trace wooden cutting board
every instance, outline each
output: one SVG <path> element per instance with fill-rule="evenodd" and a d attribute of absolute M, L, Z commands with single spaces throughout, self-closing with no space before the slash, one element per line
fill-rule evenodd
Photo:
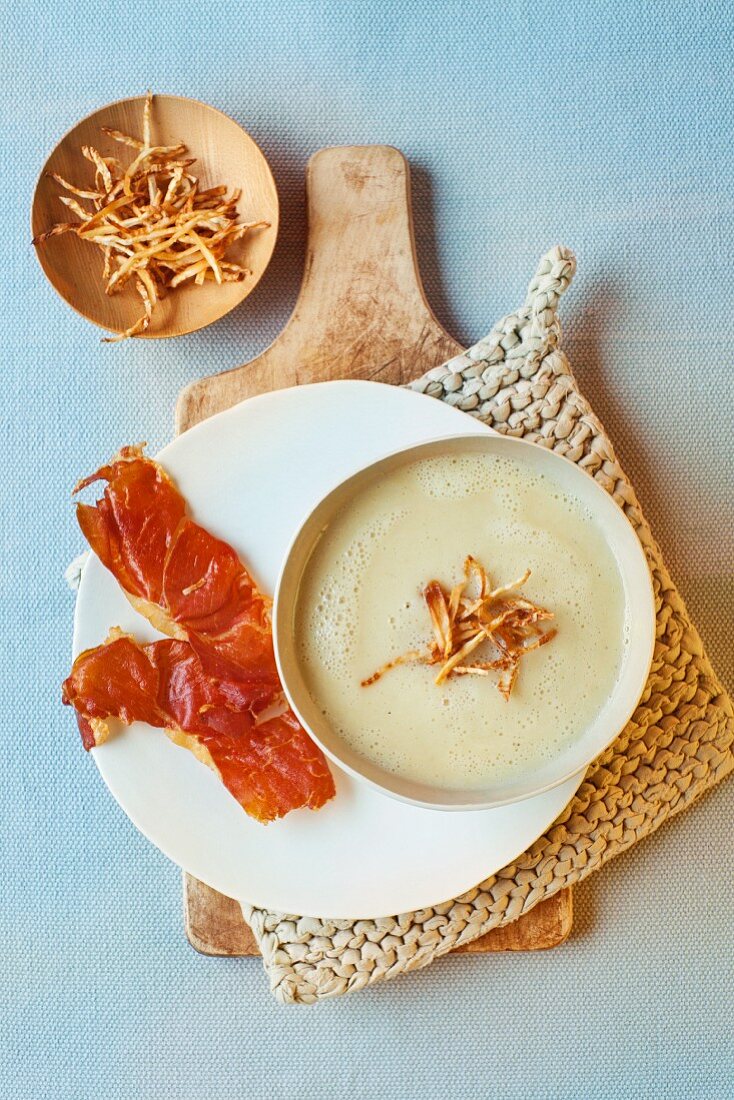
<path fill-rule="evenodd" d="M 302 287 L 292 317 L 272 345 L 251 362 L 227 372 L 196 382 L 182 390 L 175 410 L 178 433 L 252 395 L 288 386 L 331 379 L 358 378 L 402 385 L 461 350 L 460 345 L 441 327 L 426 301 L 417 266 L 413 236 L 408 165 L 400 151 L 386 146 L 352 146 L 323 149 L 312 158 L 307 168 L 308 242 Z M 237 903 L 185 874 L 184 897 L 186 931 L 191 944 L 203 954 L 222 956 L 258 954 L 255 942 Z M 540 904 L 518 922 L 496 930 L 460 950 L 472 952 L 543 949 L 562 943 L 572 929 L 572 897 L 569 889 Z"/>

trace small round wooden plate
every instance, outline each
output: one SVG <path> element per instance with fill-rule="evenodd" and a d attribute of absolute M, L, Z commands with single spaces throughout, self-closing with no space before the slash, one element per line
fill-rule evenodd
<path fill-rule="evenodd" d="M 219 111 L 194 99 L 156 94 L 153 99 L 152 138 L 158 145 L 183 141 L 196 161 L 192 168 L 204 188 L 223 184 L 242 191 L 237 210 L 242 221 L 266 220 L 269 227 L 252 231 L 227 254 L 253 272 L 240 282 L 180 287 L 169 292 L 154 310 L 151 325 L 142 337 L 168 337 L 193 332 L 219 319 L 246 298 L 263 275 L 270 260 L 277 236 L 279 212 L 277 191 L 267 160 L 255 142 L 235 121 Z M 48 175 L 54 171 L 80 187 L 93 180 L 93 166 L 81 155 L 81 145 L 93 145 L 104 156 L 117 156 L 126 165 L 129 150 L 101 132 L 103 126 L 141 137 L 144 96 L 114 102 L 85 117 L 62 138 L 47 160 L 36 187 L 32 208 L 32 233 L 34 237 L 58 222 L 75 218 L 60 202 L 61 187 Z M 126 287 L 112 296 L 105 293 L 102 250 L 68 232 L 39 244 L 36 249 L 43 270 L 56 290 L 77 312 L 110 332 L 121 333 L 141 315 L 141 302 L 135 291 Z"/>

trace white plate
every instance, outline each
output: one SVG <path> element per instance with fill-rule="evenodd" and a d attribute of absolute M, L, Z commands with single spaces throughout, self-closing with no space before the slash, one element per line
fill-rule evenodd
<path fill-rule="evenodd" d="M 248 818 L 212 772 L 167 739 L 164 733 L 138 722 L 92 753 L 106 784 L 129 817 L 156 846 L 187 871 L 228 896 L 280 911 L 347 919 L 391 915 L 433 905 L 462 893 L 515 858 L 555 819 L 579 786 L 583 772 L 536 798 L 490 810 L 449 813 L 415 807 L 386 796 L 335 768 L 337 798 L 317 813 L 302 809 L 266 827 Z M 344 380 L 293 388 L 255 397 L 194 427 L 162 450 L 159 457 L 179 485 L 197 521 L 234 545 L 263 588 L 272 592 L 292 534 L 313 505 L 338 482 L 390 450 L 455 433 L 477 433 L 477 421 L 439 401 L 394 386 Z M 115 624 L 147 641 L 159 635 L 134 612 L 109 572 L 92 556 L 83 572 L 75 613 L 74 654 L 101 641 Z"/>

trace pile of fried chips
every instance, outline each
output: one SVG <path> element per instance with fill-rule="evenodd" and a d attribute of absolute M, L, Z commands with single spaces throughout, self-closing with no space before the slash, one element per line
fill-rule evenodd
<path fill-rule="evenodd" d="M 195 159 L 188 157 L 185 143 L 156 147 L 151 140 L 152 97 L 149 92 L 144 104 L 142 140 L 110 128 L 103 128 L 104 134 L 133 151 L 133 159 L 125 169 L 115 157 L 103 157 L 94 147 L 82 146 L 81 153 L 94 167 L 94 184 L 79 188 L 54 172 L 51 177 L 69 194 L 60 195 L 60 201 L 81 220 L 61 223 L 33 239 L 36 246 L 54 236 L 71 232 L 103 249 L 106 292 L 113 295 L 131 281 L 143 302 L 144 314 L 125 331 L 106 340 L 114 341 L 141 334 L 149 327 L 155 306 L 166 291 L 190 281 L 198 285 L 210 280 L 220 284 L 244 279 L 250 273 L 246 267 L 224 258 L 229 247 L 253 229 L 267 227 L 267 221 L 239 222 L 236 206 L 241 192 L 220 186 L 200 190 L 197 178 L 190 170 Z"/>
<path fill-rule="evenodd" d="M 437 580 L 430 581 L 422 592 L 430 615 L 434 639 L 425 651 L 410 651 L 388 662 L 361 683 L 369 687 L 395 666 L 414 662 L 440 666 L 435 679 L 437 685 L 454 675 L 473 675 L 490 676 L 499 672 L 498 689 L 505 699 L 509 699 L 517 678 L 519 662 L 524 655 L 551 641 L 558 634 L 555 628 L 546 630 L 540 625 L 555 617 L 552 613 L 518 594 L 530 576 L 530 569 L 511 583 L 492 588 L 486 570 L 474 557 L 468 555 L 464 564 L 464 579 L 447 592 Z M 484 643 L 491 652 L 486 659 L 477 659 L 477 652 Z M 473 585 L 477 592 L 468 596 L 467 590 Z"/>

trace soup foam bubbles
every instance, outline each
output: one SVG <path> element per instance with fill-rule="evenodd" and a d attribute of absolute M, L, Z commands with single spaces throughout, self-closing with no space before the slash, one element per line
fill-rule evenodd
<path fill-rule="evenodd" d="M 311 695 L 330 724 L 353 750 L 391 773 L 428 785 L 474 790 L 519 774 L 549 759 L 587 727 L 613 690 L 622 658 L 627 628 L 622 583 L 614 559 L 588 509 L 546 476 L 537 474 L 518 460 L 484 454 L 423 458 L 385 474 L 346 504 L 321 537 L 305 568 L 294 612 L 301 668 Z M 388 660 L 412 649 L 425 649 L 431 637 L 430 619 L 420 592 L 435 577 L 448 589 L 459 579 L 468 552 L 484 564 L 494 585 L 505 584 L 531 568 L 524 595 L 555 613 L 558 635 L 552 642 L 523 658 L 509 703 L 498 693 L 495 676 L 455 676 L 438 686 L 433 683 L 437 670 L 417 663 L 396 667 L 367 689 L 359 683 Z"/>

